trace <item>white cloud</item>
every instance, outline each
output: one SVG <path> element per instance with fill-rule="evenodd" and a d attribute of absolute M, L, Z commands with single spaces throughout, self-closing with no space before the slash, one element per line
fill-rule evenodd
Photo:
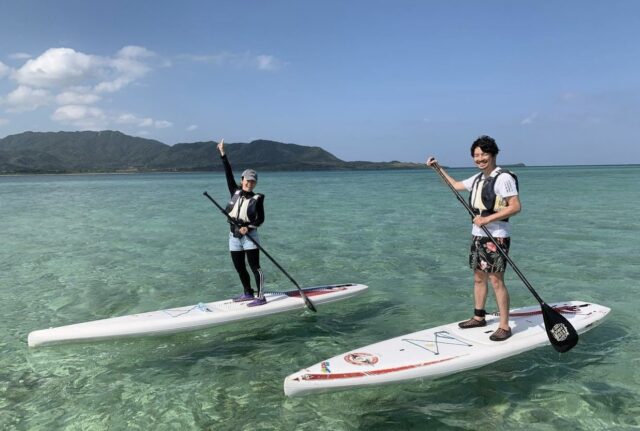
<path fill-rule="evenodd" d="M 153 52 L 143 47 L 137 46 L 126 46 L 119 50 L 114 57 L 106 57 L 82 53 L 69 48 L 51 48 L 36 58 L 30 59 L 20 68 L 14 72 L 13 77 L 19 84 L 35 87 L 52 88 L 62 88 L 92 82 L 98 92 L 115 92 L 149 72 L 150 67 L 141 60 L 155 56 Z"/>
<path fill-rule="evenodd" d="M 99 95 L 90 93 L 83 89 L 76 89 L 62 92 L 56 96 L 56 102 L 60 105 L 75 105 L 94 104 L 101 100 L 101 98 Z"/>
<path fill-rule="evenodd" d="M 152 127 L 154 123 L 154 120 L 150 118 L 143 118 L 138 124 L 139 127 Z"/>
<path fill-rule="evenodd" d="M 121 77 L 110 81 L 102 82 L 96 85 L 94 89 L 98 93 L 113 93 L 118 91 L 124 87 L 131 83 L 131 79 Z"/>
<path fill-rule="evenodd" d="M 281 68 L 281 62 L 273 56 L 267 55 L 258 55 L 256 58 L 257 66 L 259 70 L 275 71 Z"/>
<path fill-rule="evenodd" d="M 223 53 L 208 55 L 198 55 L 186 54 L 180 57 L 196 62 L 207 63 L 218 65 L 222 65 L 232 63 L 234 55 L 229 53 L 223 52 Z"/>
<path fill-rule="evenodd" d="M 132 114 L 126 113 L 120 115 L 116 117 L 114 121 L 119 124 L 132 125 L 139 125 L 139 126 L 147 121 L 151 121 L 151 119 L 146 119 L 137 117 Z"/>
<path fill-rule="evenodd" d="M 185 58 L 192 61 L 213 64 L 217 66 L 230 66 L 238 68 L 253 68 L 264 71 L 274 71 L 283 67 L 284 63 L 273 55 L 254 55 L 250 53 L 236 53 L 222 52 L 222 53 L 206 55 L 195 55 L 187 54 L 180 57 Z"/>
<path fill-rule="evenodd" d="M 9 112 L 22 112 L 34 110 L 41 106 L 44 106 L 50 103 L 51 96 L 47 90 L 41 89 L 36 89 L 23 85 L 21 85 L 10 93 L 3 99 L 3 103 Z"/>
<path fill-rule="evenodd" d="M 148 128 L 152 127 L 158 129 L 172 127 L 173 125 L 171 122 L 163 120 L 154 120 L 151 118 L 141 118 L 129 113 L 125 113 L 120 115 L 113 120 L 118 124 L 129 125 L 134 125 L 141 128 Z"/>
<path fill-rule="evenodd" d="M 72 87 L 83 86 L 96 94 L 117 92 L 133 82 L 142 78 L 151 70 L 151 66 L 144 61 L 155 56 L 153 52 L 143 47 L 137 46 L 125 46 L 112 57 L 108 57 L 86 54 L 70 48 L 50 48 L 38 57 L 29 59 L 19 68 L 10 75 L 20 85 L 35 88 L 42 88 L 61 92 L 62 104 L 71 96 L 85 101 L 71 103 L 96 103 L 98 99 L 94 96 L 89 96 L 89 91 L 83 91 L 84 96 L 68 94 Z M 0 75 L 8 73 L 7 66 L 0 67 Z"/>
<path fill-rule="evenodd" d="M 534 112 L 520 122 L 522 123 L 520 124 L 525 125 L 532 124 L 536 119 L 538 117 L 538 113 L 536 112 Z"/>
<path fill-rule="evenodd" d="M 122 124 L 144 129 L 161 129 L 173 127 L 173 123 L 169 121 L 137 116 L 133 114 L 123 114 L 116 116 L 96 106 L 103 100 L 104 94 L 117 92 L 142 79 L 155 67 L 167 67 L 170 63 L 164 64 L 153 51 L 141 46 L 129 45 L 122 48 L 110 56 L 96 55 L 80 52 L 68 47 L 56 47 L 48 49 L 36 57 L 23 53 L 11 54 L 12 59 L 25 61 L 22 65 L 14 69 L 0 62 L 0 78 L 8 77 L 16 83 L 16 88 L 4 96 L 0 93 L 0 104 L 6 111 L 19 113 L 34 110 L 43 106 L 59 105 L 50 115 L 51 120 L 80 128 L 93 129 L 103 128 L 111 124 Z"/>
<path fill-rule="evenodd" d="M 60 123 L 73 125 L 80 128 L 89 129 L 98 129 L 103 128 L 108 122 L 106 116 L 102 110 L 96 107 L 92 107 L 83 105 L 67 105 L 59 108 L 52 114 L 51 119 Z"/>
<path fill-rule="evenodd" d="M 144 47 L 136 46 L 126 46 L 121 49 L 117 52 L 117 57 L 124 58 L 152 57 L 156 55 L 153 51 L 151 51 Z"/>
<path fill-rule="evenodd" d="M 9 120 L 5 118 L 0 118 L 0 126 L 3 126 L 8 124 L 9 122 Z"/>
<path fill-rule="evenodd" d="M 150 120 L 151 119 L 142 119 L 137 117 L 132 114 L 123 114 L 118 117 L 114 120 L 118 123 L 123 124 L 142 124 Z"/>
<path fill-rule="evenodd" d="M 147 64 L 139 59 L 144 58 L 154 57 L 155 53 L 143 47 L 135 46 L 128 46 L 121 49 L 114 58 L 107 61 L 108 67 L 101 70 L 103 77 L 112 77 L 94 86 L 97 93 L 110 93 L 118 91 L 127 85 L 147 74 L 151 69 Z"/>
<path fill-rule="evenodd" d="M 6 96 L 0 95 L 0 103 L 7 112 L 21 112 L 34 110 L 40 107 L 53 104 L 60 105 L 51 115 L 51 120 L 80 127 L 92 128 L 109 125 L 109 123 L 128 124 L 146 128 L 165 128 L 174 126 L 170 121 L 141 118 L 128 114 L 115 118 L 94 105 L 103 100 L 103 94 L 117 92 L 142 78 L 161 63 L 154 52 L 142 46 L 129 45 L 122 48 L 111 56 L 104 56 L 88 54 L 66 47 L 56 47 L 48 49 L 36 57 L 23 53 L 12 54 L 11 58 L 26 61 L 15 70 L 0 62 L 0 77 L 9 76 L 18 86 Z"/>
<path fill-rule="evenodd" d="M 50 48 L 37 58 L 28 60 L 21 68 L 14 72 L 13 77 L 19 84 L 33 87 L 56 88 L 64 87 L 72 85 L 77 85 L 95 77 L 99 69 L 105 62 L 100 57 L 84 54 L 69 48 Z"/>
<path fill-rule="evenodd" d="M 198 129 L 198 125 L 192 124 L 193 125 L 189 125 L 186 129 L 188 131 L 194 131 Z"/>
<path fill-rule="evenodd" d="M 3 63 L 1 61 L 0 63 L 0 78 L 10 75 L 11 69 Z"/>
<path fill-rule="evenodd" d="M 31 58 L 33 56 L 29 55 L 31 54 L 19 52 L 18 53 L 14 53 L 9 56 L 11 59 L 20 60 L 26 60 Z"/>

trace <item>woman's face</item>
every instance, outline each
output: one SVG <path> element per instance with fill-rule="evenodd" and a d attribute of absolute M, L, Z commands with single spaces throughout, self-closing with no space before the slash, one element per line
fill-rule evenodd
<path fill-rule="evenodd" d="M 473 158 L 474 162 L 480 170 L 484 170 L 491 167 L 495 167 L 495 156 L 490 153 L 486 153 L 479 147 L 474 148 Z"/>
<path fill-rule="evenodd" d="M 242 179 L 241 183 L 242 187 L 242 190 L 246 192 L 252 192 L 255 187 L 257 183 L 257 181 L 253 180 L 247 180 L 243 178 Z"/>

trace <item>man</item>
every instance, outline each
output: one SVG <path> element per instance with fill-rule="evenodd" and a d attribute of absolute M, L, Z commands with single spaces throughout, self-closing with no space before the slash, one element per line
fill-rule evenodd
<path fill-rule="evenodd" d="M 471 155 L 475 164 L 481 172 L 462 181 L 457 181 L 441 169 L 448 182 L 458 191 L 466 190 L 470 191 L 469 203 L 475 214 L 473 219 L 472 238 L 469 256 L 469 264 L 474 273 L 474 316 L 468 320 L 459 323 L 459 327 L 464 329 L 486 326 L 485 307 L 488 291 L 488 281 L 491 281 L 500 315 L 499 327 L 489 338 L 493 341 L 504 341 L 512 335 L 509 325 L 509 295 L 504 282 L 504 274 L 507 262 L 497 249 L 496 245 L 484 233 L 482 226 L 486 227 L 501 248 L 508 253 L 510 245 L 510 217 L 520 212 L 521 206 L 518 194 L 517 178 L 513 174 L 498 167 L 496 159 L 499 149 L 494 139 L 488 136 L 481 136 L 472 143 Z M 426 163 L 430 168 L 437 160 L 431 156 Z"/>

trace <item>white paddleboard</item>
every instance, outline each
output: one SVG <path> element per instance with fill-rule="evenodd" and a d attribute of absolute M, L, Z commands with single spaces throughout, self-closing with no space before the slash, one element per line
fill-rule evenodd
<path fill-rule="evenodd" d="M 297 289 L 284 292 L 265 292 L 267 304 L 253 307 L 247 307 L 248 302 L 233 302 L 232 299 L 195 305 L 149 312 L 105 319 L 34 331 L 28 335 L 28 345 L 32 347 L 67 342 L 75 342 L 135 336 L 144 336 L 161 335 L 200 329 L 241 320 L 250 319 L 287 311 L 306 308 L 306 306 Z M 338 284 L 304 288 L 305 295 L 316 305 L 347 299 L 366 290 L 368 286 L 360 284 Z"/>
<path fill-rule="evenodd" d="M 508 340 L 497 342 L 489 340 L 489 335 L 497 329 L 499 322 L 498 315 L 487 315 L 487 326 L 479 328 L 459 329 L 457 322 L 405 335 L 359 348 L 330 358 L 288 376 L 284 382 L 284 393 L 289 396 L 298 396 L 313 393 L 393 383 L 419 378 L 436 378 L 479 367 L 550 343 L 544 325 L 540 305 L 510 310 L 510 325 L 513 334 Z M 566 318 L 580 334 L 603 322 L 611 308 L 580 301 L 571 301 L 562 303 L 549 304 Z"/>

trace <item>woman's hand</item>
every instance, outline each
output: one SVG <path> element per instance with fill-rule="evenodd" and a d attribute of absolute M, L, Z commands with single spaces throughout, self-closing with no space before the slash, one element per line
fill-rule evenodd
<path fill-rule="evenodd" d="M 241 227 L 240 229 L 239 227 L 239 232 L 241 235 L 245 235 L 249 232 L 249 228 L 247 227 Z"/>
<path fill-rule="evenodd" d="M 217 146 L 218 151 L 219 151 L 221 156 L 223 156 L 225 155 L 224 146 L 224 139 L 221 139 L 219 144 Z"/>
<path fill-rule="evenodd" d="M 438 162 L 437 161 L 433 156 L 430 156 L 426 161 L 426 163 L 425 163 L 427 167 L 431 167 Z"/>

